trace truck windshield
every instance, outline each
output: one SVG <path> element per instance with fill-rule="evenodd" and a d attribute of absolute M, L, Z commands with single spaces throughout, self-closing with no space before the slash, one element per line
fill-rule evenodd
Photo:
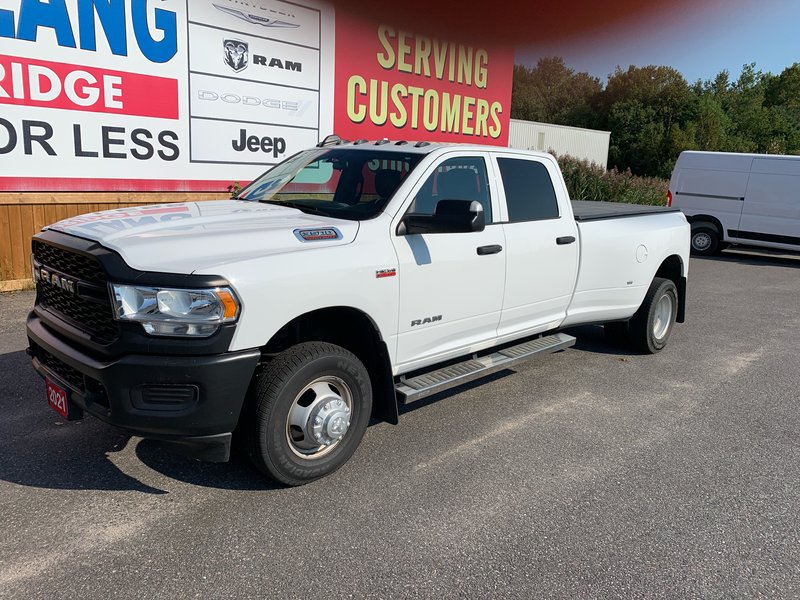
<path fill-rule="evenodd" d="M 402 182 L 421 160 L 423 154 L 378 151 L 370 149 L 321 148 L 300 152 L 268 171 L 238 194 L 238 199 L 270 203 L 293 207 L 305 212 L 352 220 L 370 219 L 381 211 Z"/>

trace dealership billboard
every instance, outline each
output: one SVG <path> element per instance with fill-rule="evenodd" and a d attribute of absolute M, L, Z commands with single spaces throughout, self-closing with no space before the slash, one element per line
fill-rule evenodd
<path fill-rule="evenodd" d="M 239 0 L 0 0 L 0 191 L 220 191 L 233 181 L 247 181 L 291 154 L 311 146 L 334 130 L 344 137 L 507 143 L 514 49 L 467 43 L 444 35 L 398 30 L 391 22 L 367 21 L 315 1 Z"/>

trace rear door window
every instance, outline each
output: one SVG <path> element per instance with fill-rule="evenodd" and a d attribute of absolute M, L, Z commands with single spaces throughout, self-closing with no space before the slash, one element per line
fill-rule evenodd
<path fill-rule="evenodd" d="M 559 209 L 555 190 L 549 173 L 545 165 L 538 161 L 509 158 L 497 158 L 505 193 L 509 222 L 515 222 L 554 219 L 559 217 Z"/>

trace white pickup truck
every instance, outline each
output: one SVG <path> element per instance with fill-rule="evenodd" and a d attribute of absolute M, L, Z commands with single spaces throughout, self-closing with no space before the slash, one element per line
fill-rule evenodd
<path fill-rule="evenodd" d="M 226 461 L 234 432 L 242 437 L 256 466 L 267 475 L 290 486 L 305 483 L 335 471 L 352 455 L 365 433 L 370 417 L 396 423 L 399 402 L 411 402 L 531 358 L 571 346 L 576 340 L 560 330 L 583 323 L 605 324 L 608 332 L 651 354 L 665 347 L 674 322 L 684 319 L 690 228 L 678 210 L 607 203 L 571 202 L 556 161 L 546 154 L 491 147 L 379 141 L 347 143 L 334 138 L 271 169 L 231 200 L 151 206 L 89 214 L 56 223 L 35 236 L 32 243 L 37 296 L 27 327 L 34 368 L 46 379 L 47 402 L 67 419 L 82 418 L 84 411 L 138 435 L 158 439 L 198 459 Z"/>

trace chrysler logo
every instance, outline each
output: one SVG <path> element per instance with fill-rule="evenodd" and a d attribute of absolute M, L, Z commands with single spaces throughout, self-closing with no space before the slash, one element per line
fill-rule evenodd
<path fill-rule="evenodd" d="M 223 42 L 223 61 L 235 72 L 239 72 L 247 68 L 249 61 L 248 43 L 240 40 L 232 39 L 225 39 Z"/>
<path fill-rule="evenodd" d="M 59 273 L 54 272 L 45 267 L 35 265 L 33 271 L 35 281 L 61 289 L 71 294 L 75 294 L 77 285 L 75 281 Z"/>
<path fill-rule="evenodd" d="M 239 9 L 228 7 L 216 3 L 212 5 L 218 10 L 252 24 L 259 25 L 266 27 L 283 28 L 297 28 L 299 25 L 277 18 L 266 17 Z M 270 10 L 269 12 L 278 15 L 293 18 L 294 16 L 287 13 L 281 13 L 277 11 Z"/>

